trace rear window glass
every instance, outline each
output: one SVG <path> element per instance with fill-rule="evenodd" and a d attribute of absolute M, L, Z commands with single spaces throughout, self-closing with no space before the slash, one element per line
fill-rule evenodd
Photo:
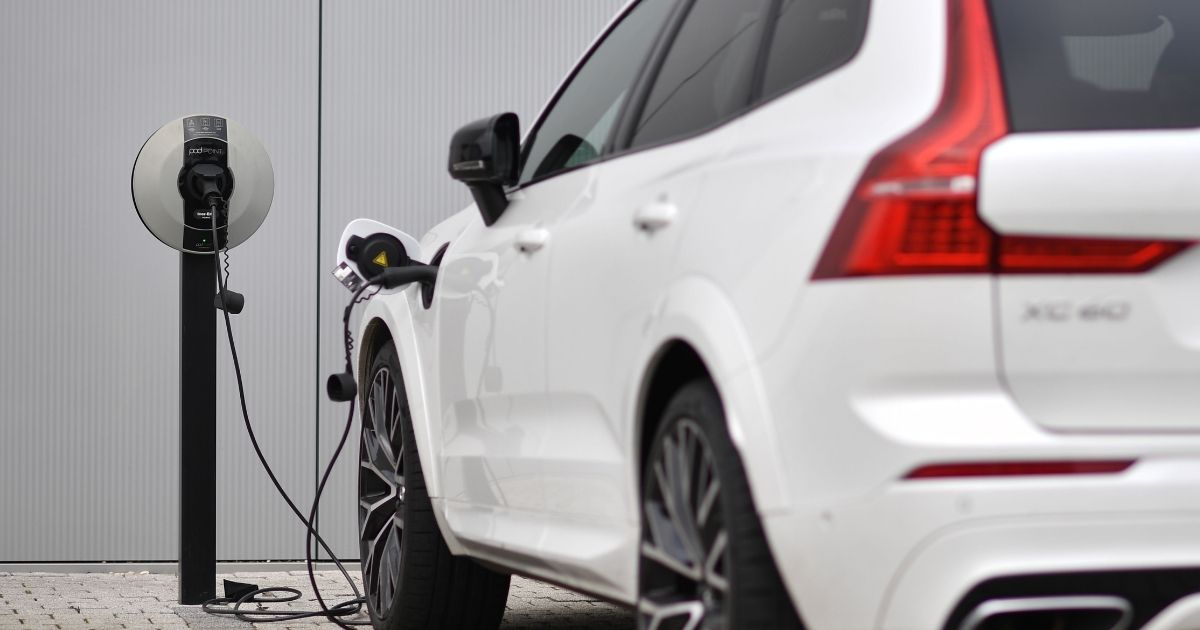
<path fill-rule="evenodd" d="M 1009 108 L 1010 124 L 1017 131 L 1177 128 L 1200 126 L 1200 2 L 1193 0 L 991 0 L 990 5 Z"/>
<path fill-rule="evenodd" d="M 764 98 L 772 97 L 818 77 L 842 65 L 856 53 L 864 37 L 867 20 L 868 0 L 783 0 L 779 3 L 775 26 L 766 62 L 762 93 Z"/>
<path fill-rule="evenodd" d="M 767 0 L 697 0 L 692 6 L 661 66 L 636 127 L 631 146 L 639 147 L 694 133 L 730 118 L 749 104 L 754 66 L 760 45 L 763 26 L 771 2 Z"/>

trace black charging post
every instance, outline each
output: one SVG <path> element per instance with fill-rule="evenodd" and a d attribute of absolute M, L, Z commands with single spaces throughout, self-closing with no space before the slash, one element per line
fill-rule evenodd
<path fill-rule="evenodd" d="M 274 189 L 274 175 L 266 151 L 254 136 L 225 117 L 204 114 L 184 117 L 165 124 L 147 139 L 135 160 L 131 181 L 134 205 L 145 227 L 159 240 L 180 252 L 180 382 L 179 445 L 180 465 L 179 506 L 179 603 L 196 606 L 216 597 L 216 516 L 217 504 L 216 395 L 217 307 L 234 314 L 242 311 L 243 296 L 229 290 L 218 296 L 218 254 L 243 242 L 261 225 L 270 207 Z"/>
<path fill-rule="evenodd" d="M 179 603 L 194 606 L 215 597 L 216 561 L 216 312 L 212 298 L 217 293 L 212 254 L 208 255 L 182 252 L 180 256 L 180 457 Z"/>
<path fill-rule="evenodd" d="M 201 604 L 215 597 L 216 565 L 216 362 L 217 326 L 215 296 L 217 292 L 216 259 L 227 238 L 223 208 L 234 187 L 227 163 L 227 140 L 224 121 L 217 117 L 192 117 L 191 127 L 185 128 L 185 157 L 178 181 L 179 192 L 183 199 L 184 241 L 188 249 L 180 252 L 180 495 L 179 602 L 186 605 Z"/>

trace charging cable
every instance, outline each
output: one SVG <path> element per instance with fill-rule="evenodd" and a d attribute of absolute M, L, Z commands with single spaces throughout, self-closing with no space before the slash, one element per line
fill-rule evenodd
<path fill-rule="evenodd" d="M 343 619 L 363 612 L 366 600 L 341 561 L 312 525 L 317 513 L 322 492 L 333 468 L 342 451 L 352 426 L 354 408 L 353 399 L 340 441 L 321 478 L 307 519 L 282 486 L 261 449 L 250 421 L 241 368 L 231 325 L 230 312 L 241 311 L 241 296 L 227 290 L 218 254 L 223 254 L 228 269 L 228 250 L 220 244 L 216 217 L 226 212 L 226 201 L 218 194 L 207 194 L 206 199 L 210 205 L 214 246 L 214 269 L 217 276 L 219 289 L 217 304 L 223 312 L 227 338 L 233 363 L 238 388 L 240 408 L 250 441 L 259 461 L 279 494 L 306 530 L 305 557 L 307 574 L 320 608 L 318 611 L 268 610 L 263 608 L 263 604 L 289 602 L 301 598 L 300 590 L 287 587 L 268 587 L 248 591 L 238 597 L 218 597 L 204 603 L 201 608 L 209 614 L 231 616 L 246 622 L 262 622 L 285 621 L 323 616 L 341 627 L 350 630 L 355 626 L 368 626 L 370 621 L 348 621 Z M 355 597 L 329 607 L 323 598 L 315 579 L 311 544 L 314 540 L 325 550 L 350 587 Z M 355 302 L 351 301 L 344 319 L 348 358 L 350 352 L 349 313 Z M 256 605 L 255 609 L 242 608 L 247 605 Z M 357 301 L 362 290 L 355 297 Z"/>
<path fill-rule="evenodd" d="M 346 630 L 371 624 L 369 620 L 351 621 L 342 618 L 360 614 L 367 601 L 341 561 L 312 525 L 316 518 L 324 489 L 335 465 L 342 453 L 352 427 L 357 393 L 352 364 L 353 337 L 350 331 L 350 321 L 354 306 L 371 298 L 380 288 L 391 289 L 414 282 L 430 283 L 436 279 L 437 265 L 412 265 L 386 269 L 362 284 L 343 311 L 343 330 L 345 357 L 345 372 L 330 376 L 327 385 L 328 396 L 334 401 L 351 402 L 342 433 L 335 450 L 321 477 L 307 519 L 302 513 L 280 483 L 259 445 L 249 416 L 242 373 L 231 324 L 230 313 L 240 313 L 244 304 L 244 297 L 227 289 L 226 282 L 229 266 L 228 249 L 221 244 L 216 218 L 227 213 L 227 202 L 213 185 L 204 195 L 210 206 L 214 247 L 214 268 L 218 281 L 218 294 L 214 302 L 222 311 L 238 389 L 240 409 L 249 439 L 259 461 L 277 491 L 306 530 L 305 549 L 305 562 L 308 578 L 319 605 L 319 611 L 267 610 L 262 604 L 293 602 L 301 597 L 300 590 L 288 587 L 272 587 L 249 589 L 238 595 L 214 598 L 204 603 L 201 608 L 209 614 L 232 616 L 245 622 L 274 622 L 316 617 L 324 617 Z M 314 540 L 324 549 L 349 585 L 355 597 L 330 607 L 323 598 L 315 579 L 312 552 Z M 224 274 L 218 254 L 224 255 Z M 255 609 L 242 608 L 251 604 L 256 605 Z"/>

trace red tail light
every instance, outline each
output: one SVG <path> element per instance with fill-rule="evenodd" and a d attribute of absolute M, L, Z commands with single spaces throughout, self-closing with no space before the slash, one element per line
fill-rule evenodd
<path fill-rule="evenodd" d="M 1113 474 L 1123 472 L 1134 464 L 1136 460 L 1090 460 L 1088 461 L 1036 461 L 1014 462 L 975 462 L 936 464 L 919 467 L 908 473 L 904 478 L 909 480 L 920 479 L 975 477 L 1068 475 L 1085 474 Z"/>
<path fill-rule="evenodd" d="M 1189 243 L 1077 238 L 1003 236 L 995 234 L 978 216 L 976 187 L 982 150 L 1008 132 L 1004 95 L 985 0 L 950 0 L 946 83 L 942 99 L 934 113 L 923 125 L 881 151 L 868 165 L 838 221 L 813 272 L 813 279 L 865 276 L 953 273 L 1134 272 L 1150 269 L 1186 247 Z"/>
<path fill-rule="evenodd" d="M 1000 239 L 999 267 L 1002 272 L 1009 273 L 1050 273 L 1059 272 L 1082 273 L 1129 273 L 1149 270 L 1191 245 L 1190 242 L 1065 238 L 1016 236 L 1005 236 Z"/>

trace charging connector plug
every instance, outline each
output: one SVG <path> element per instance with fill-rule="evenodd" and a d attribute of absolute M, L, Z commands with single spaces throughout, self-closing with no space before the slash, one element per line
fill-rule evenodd
<path fill-rule="evenodd" d="M 386 268 L 379 275 L 372 279 L 372 283 L 378 283 L 386 289 L 392 289 L 415 282 L 430 283 L 436 280 L 438 267 L 433 265 L 406 265 L 408 266 Z"/>
<path fill-rule="evenodd" d="M 430 284 L 436 281 L 438 265 L 406 265 L 404 266 L 387 268 L 364 283 L 359 287 L 344 313 L 344 333 L 346 337 L 346 371 L 330 375 L 327 380 L 326 387 L 328 397 L 335 402 L 346 402 L 353 401 L 357 395 L 357 386 L 352 370 L 351 359 L 352 339 L 349 329 L 350 314 L 353 307 L 368 288 L 374 285 L 379 285 L 386 289 L 393 289 L 415 282 Z"/>
<path fill-rule="evenodd" d="M 240 293 L 227 289 L 217 292 L 214 298 L 214 306 L 219 309 L 225 310 L 231 314 L 238 314 L 243 310 L 245 302 L 245 297 Z"/>
<path fill-rule="evenodd" d="M 184 197 L 197 201 L 208 202 L 215 198 L 228 199 L 232 192 L 233 186 L 233 179 L 231 174 L 223 167 L 217 164 L 209 163 L 200 163 L 192 166 L 180 174 L 178 185 L 181 193 Z"/>
<path fill-rule="evenodd" d="M 356 382 L 353 375 L 349 372 L 343 372 L 330 375 L 327 380 L 326 386 L 328 398 L 335 402 L 348 402 L 355 399 L 357 392 Z"/>

